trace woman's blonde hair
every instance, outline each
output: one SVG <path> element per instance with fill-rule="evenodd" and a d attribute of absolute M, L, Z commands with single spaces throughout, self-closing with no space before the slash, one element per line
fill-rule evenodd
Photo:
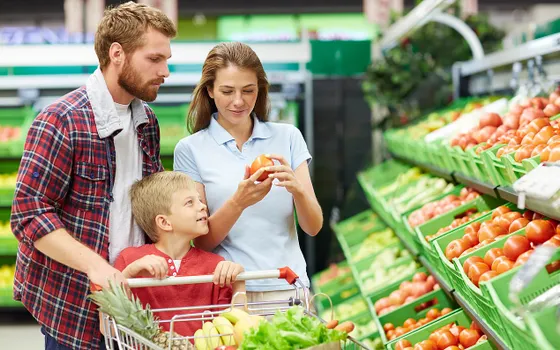
<path fill-rule="evenodd" d="M 210 51 L 203 65 L 202 72 L 202 77 L 193 92 L 193 97 L 189 109 L 187 117 L 187 129 L 191 134 L 208 127 L 210 123 L 212 114 L 217 111 L 215 103 L 208 93 L 208 89 L 212 89 L 216 78 L 217 71 L 230 66 L 253 71 L 257 74 L 258 93 L 257 100 L 253 111 L 260 121 L 267 121 L 270 109 L 268 93 L 269 84 L 264 69 L 260 60 L 256 54 L 248 45 L 238 42 L 225 42 L 217 45 Z"/>

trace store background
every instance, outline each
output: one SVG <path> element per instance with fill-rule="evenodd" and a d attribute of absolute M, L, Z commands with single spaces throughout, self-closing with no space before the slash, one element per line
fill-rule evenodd
<path fill-rule="evenodd" d="M 382 154 L 378 144 L 372 141 L 372 110 L 363 94 L 362 85 L 367 68 L 371 61 L 373 47 L 383 29 L 381 25 L 370 22 L 364 12 L 364 4 L 377 2 L 365 0 L 315 0 L 299 1 L 291 0 L 245 1 L 237 0 L 199 1 L 182 1 L 178 0 L 178 42 L 202 42 L 226 40 L 240 40 L 250 42 L 274 42 L 299 40 L 304 30 L 310 37 L 311 59 L 307 66 L 312 75 L 312 109 L 313 179 L 316 193 L 324 213 L 324 228 L 313 241 L 300 232 L 301 244 L 309 265 L 309 273 L 313 274 L 327 267 L 330 262 L 340 260 L 343 256 L 329 224 L 333 219 L 348 217 L 370 207 L 356 179 L 357 172 L 369 166 Z M 74 26 L 81 26 L 80 15 L 64 13 L 65 0 L 0 0 L 0 62 L 3 48 L 10 46 L 37 44 L 45 45 L 91 43 L 94 33 L 69 33 L 65 26 L 65 21 L 72 21 Z M 478 11 L 488 16 L 490 23 L 504 32 L 503 48 L 509 48 L 537 37 L 559 31 L 560 5 L 557 0 L 486 0 L 478 2 Z M 304 100 L 301 96 L 301 87 L 279 83 L 276 89 L 280 98 L 278 104 L 288 116 L 299 116 L 292 120 L 304 131 Z M 5 325 L 13 321 L 28 321 L 28 315 L 18 307 L 4 307 L 0 306 L 0 317 Z M 0 76 L 42 74 L 38 68 L 16 68 L 0 65 Z M 10 197 L 0 209 L 2 229 L 8 236 L 11 229 L 5 225 L 9 217 Z M 12 88 L 0 90 L 0 111 L 6 107 L 1 103 L 19 95 L 15 84 Z M 17 170 L 18 157 L 8 156 L 2 162 L 3 174 Z M 414 6 L 416 2 L 407 0 L 403 5 L 406 11 Z M 0 340 L 9 329 L 0 325 Z M 117 4 L 124 1 L 106 0 L 105 5 Z M 10 262 L 10 256 L 4 256 L 2 261 Z M 53 96 L 64 91 L 49 91 Z M 81 0 L 67 2 L 76 4 Z M 185 88 L 181 93 L 189 93 Z"/>

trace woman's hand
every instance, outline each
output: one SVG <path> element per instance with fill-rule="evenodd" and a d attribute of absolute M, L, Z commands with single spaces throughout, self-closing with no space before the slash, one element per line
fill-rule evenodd
<path fill-rule="evenodd" d="M 239 183 L 237 191 L 233 196 L 232 201 L 243 210 L 248 207 L 262 200 L 269 192 L 272 186 L 273 178 L 268 178 L 260 183 L 256 183 L 257 180 L 265 170 L 264 167 L 260 169 L 251 176 L 250 175 L 250 167 L 246 165 L 244 180 Z"/>
<path fill-rule="evenodd" d="M 291 167 L 284 157 L 280 155 L 270 154 L 272 155 L 265 155 L 271 159 L 274 159 L 280 162 L 280 165 L 271 166 L 264 168 L 266 171 L 270 172 L 269 179 L 277 179 L 280 181 L 274 185 L 284 187 L 285 187 L 287 191 L 294 195 L 301 193 L 304 191 L 302 184 L 300 183 Z"/>

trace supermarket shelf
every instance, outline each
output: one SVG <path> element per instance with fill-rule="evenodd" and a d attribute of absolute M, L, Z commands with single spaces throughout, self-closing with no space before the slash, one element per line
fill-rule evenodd
<path fill-rule="evenodd" d="M 419 259 L 423 266 L 435 277 L 438 282 L 440 286 L 448 296 L 453 297 L 452 294 L 455 290 L 449 286 L 444 280 L 439 277 L 437 273 L 429 263 L 425 257 L 421 256 L 420 255 Z"/>
<path fill-rule="evenodd" d="M 450 181 L 463 184 L 476 190 L 481 193 L 513 203 L 517 206 L 518 200 L 518 195 L 511 187 L 495 186 L 467 176 L 457 172 L 451 172 L 420 162 L 406 158 L 393 155 L 393 158 L 416 166 L 426 171 Z M 560 220 L 560 210 L 551 206 L 550 204 L 540 201 L 526 199 L 525 204 L 525 208 L 543 215 L 552 219 Z"/>
<path fill-rule="evenodd" d="M 448 171 L 432 165 L 420 162 L 410 160 L 410 159 L 394 155 L 393 154 L 393 158 L 400 160 L 407 163 L 413 163 L 420 168 L 432 174 L 442 178 L 449 181 L 454 181 L 453 175 L 452 173 Z"/>
<path fill-rule="evenodd" d="M 454 172 L 453 175 L 455 182 L 461 183 L 465 185 L 474 189 L 479 192 L 493 197 L 498 198 L 496 191 L 496 187 L 492 185 L 488 184 L 464 175 L 460 173 Z"/>
<path fill-rule="evenodd" d="M 492 328 L 488 327 L 484 321 L 480 318 L 464 300 L 459 294 L 453 293 L 455 299 L 459 305 L 468 315 L 483 331 L 487 336 L 490 341 L 500 350 L 506 350 L 510 349 L 492 329 Z"/>

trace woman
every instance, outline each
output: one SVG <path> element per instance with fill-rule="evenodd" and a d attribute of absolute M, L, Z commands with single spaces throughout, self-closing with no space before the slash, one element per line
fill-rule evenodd
<path fill-rule="evenodd" d="M 202 200 L 208 205 L 210 233 L 197 239 L 195 245 L 207 251 L 213 251 L 226 259 L 243 265 L 247 271 L 276 269 L 285 266 L 291 267 L 308 287 L 309 281 L 306 271 L 306 264 L 298 242 L 294 214 L 295 208 L 299 224 L 306 233 L 312 236 L 316 235 L 322 227 L 322 213 L 314 192 L 309 173 L 308 164 L 311 158 L 301 132 L 292 125 L 267 122 L 269 110 L 268 81 L 260 60 L 250 46 L 237 42 L 220 43 L 210 51 L 203 65 L 202 77 L 194 92 L 187 118 L 187 125 L 191 135 L 180 141 L 176 147 L 174 155 L 174 170 L 184 172 L 193 177 Z M 295 290 L 283 280 L 255 280 L 246 282 L 248 302 L 268 300 L 287 300 Z M 258 155 L 265 154 L 275 161 L 275 165 L 260 170 L 251 176 L 249 166 Z M 264 171 L 272 172 L 267 179 L 261 182 L 256 181 Z"/>

